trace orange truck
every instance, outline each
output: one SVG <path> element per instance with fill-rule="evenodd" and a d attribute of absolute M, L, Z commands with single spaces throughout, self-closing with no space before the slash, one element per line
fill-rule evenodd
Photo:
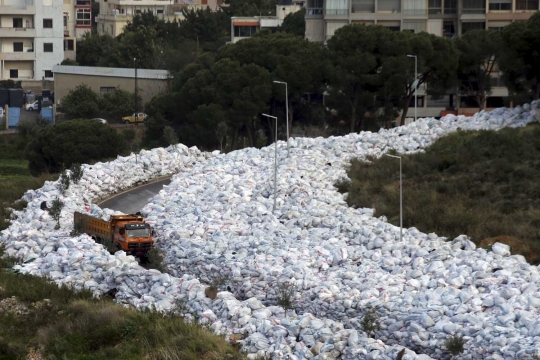
<path fill-rule="evenodd" d="M 150 225 L 146 223 L 142 215 L 111 215 L 109 221 L 106 221 L 96 217 L 78 212 L 74 212 L 74 224 L 80 227 L 81 231 L 91 236 L 97 243 L 103 243 L 103 240 L 108 239 L 112 241 L 117 250 L 123 250 L 129 255 L 141 257 L 147 257 L 148 251 L 152 248 L 153 242 L 152 238 L 153 231 Z"/>

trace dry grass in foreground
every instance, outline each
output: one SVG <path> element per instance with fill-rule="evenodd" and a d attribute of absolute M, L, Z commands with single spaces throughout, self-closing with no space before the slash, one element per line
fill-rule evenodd
<path fill-rule="evenodd" d="M 237 360 L 246 359 L 238 350 L 229 344 L 221 337 L 213 334 L 201 326 L 189 324 L 177 317 L 165 317 L 154 312 L 142 312 L 130 309 L 106 299 L 94 299 L 89 291 L 75 292 L 65 287 L 61 288 L 43 278 L 13 273 L 9 269 L 13 264 L 12 259 L 0 259 L 0 360 L 25 359 L 31 352 L 35 359 L 82 359 L 89 360 L 122 359 L 146 359 L 150 360 L 199 359 L 211 360 L 226 359 Z"/>

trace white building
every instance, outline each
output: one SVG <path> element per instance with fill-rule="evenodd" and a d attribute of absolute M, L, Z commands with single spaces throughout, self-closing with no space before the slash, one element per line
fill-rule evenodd
<path fill-rule="evenodd" d="M 67 59 L 71 59 L 75 60 L 76 56 L 76 42 L 86 33 L 92 30 L 92 11 L 91 0 L 63 0 L 63 20 L 64 42 L 64 57 Z"/>
<path fill-rule="evenodd" d="M 140 13 L 149 12 L 160 18 L 170 21 L 177 20 L 183 20 L 182 9 L 206 9 L 207 7 L 213 10 L 218 9 L 222 3 L 222 0 L 124 0 L 100 0 L 100 13 L 96 19 L 97 25 L 97 31 L 100 35 L 104 34 L 108 34 L 115 37 L 121 34 L 127 23 L 132 21 L 134 16 Z"/>
<path fill-rule="evenodd" d="M 1 0 L 0 7 L 0 79 L 27 80 L 53 80 L 52 70 L 54 65 L 61 63 L 64 58 L 63 5 L 63 0 Z"/>
<path fill-rule="evenodd" d="M 276 31 L 282 24 L 286 16 L 302 9 L 303 3 L 301 2 L 295 2 L 295 4 L 280 5 L 276 5 L 276 16 L 263 16 L 241 17 L 231 17 L 231 42 L 235 43 L 240 40 L 252 37 L 260 30 L 265 30 Z"/>

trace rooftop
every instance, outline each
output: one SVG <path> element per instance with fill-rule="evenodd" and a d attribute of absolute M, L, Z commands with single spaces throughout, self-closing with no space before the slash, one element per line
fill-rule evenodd
<path fill-rule="evenodd" d="M 132 78 L 135 78 L 135 68 L 122 68 L 100 67 L 75 66 L 59 65 L 55 65 L 53 68 L 53 73 L 66 74 L 97 76 Z M 169 74 L 167 70 L 141 69 L 137 69 L 137 77 L 141 79 L 169 79 Z"/>

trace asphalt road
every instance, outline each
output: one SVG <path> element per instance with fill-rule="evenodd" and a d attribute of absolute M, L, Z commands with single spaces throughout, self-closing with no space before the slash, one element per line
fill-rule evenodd
<path fill-rule="evenodd" d="M 119 194 L 116 196 L 96 205 L 102 208 L 107 208 L 127 214 L 132 214 L 139 211 L 148 203 L 148 199 L 159 193 L 163 186 L 170 183 L 170 179 L 166 179 L 161 181 L 141 186 Z"/>

